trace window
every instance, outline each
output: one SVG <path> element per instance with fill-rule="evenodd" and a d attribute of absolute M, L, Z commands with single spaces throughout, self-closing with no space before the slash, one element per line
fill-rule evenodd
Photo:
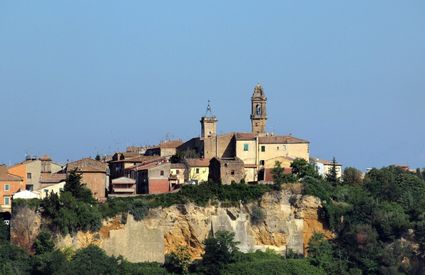
<path fill-rule="evenodd" d="M 231 175 L 235 175 L 235 170 L 231 170 Z"/>
<path fill-rule="evenodd" d="M 26 186 L 26 190 L 31 191 L 33 191 L 33 185 L 31 184 L 27 184 Z"/>
<path fill-rule="evenodd" d="M 4 191 L 9 191 L 10 189 L 10 184 L 5 184 L 4 187 Z"/>
<path fill-rule="evenodd" d="M 10 197 L 9 196 L 5 196 L 4 199 L 4 205 L 10 205 Z"/>
<path fill-rule="evenodd" d="M 265 146 L 261 146 L 261 152 L 265 152 L 266 148 Z"/>
<path fill-rule="evenodd" d="M 27 179 L 31 179 L 32 178 L 32 174 L 31 173 L 27 173 Z"/>
<path fill-rule="evenodd" d="M 164 176 L 164 171 L 162 169 L 160 172 L 161 177 L 162 176 Z"/>
<path fill-rule="evenodd" d="M 265 163 L 265 161 L 264 160 L 260 160 L 260 165 L 264 165 Z"/>
<path fill-rule="evenodd" d="M 247 151 L 249 151 L 249 144 L 244 144 L 244 149 L 245 153 Z"/>
<path fill-rule="evenodd" d="M 199 174 L 200 170 L 199 172 L 199 168 L 196 168 L 195 172 L 197 173 L 195 174 Z"/>
<path fill-rule="evenodd" d="M 278 152 L 280 148 L 279 147 L 278 145 L 277 148 Z"/>
<path fill-rule="evenodd" d="M 176 174 L 179 175 L 180 171 L 178 170 L 176 170 Z"/>

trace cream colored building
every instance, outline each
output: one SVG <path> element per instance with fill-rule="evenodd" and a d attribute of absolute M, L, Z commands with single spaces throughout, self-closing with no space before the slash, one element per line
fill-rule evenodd
<path fill-rule="evenodd" d="M 184 163 L 186 167 L 185 172 L 185 182 L 189 182 L 193 181 L 197 183 L 207 182 L 209 177 L 209 166 L 210 160 L 208 159 L 186 159 Z"/>
<path fill-rule="evenodd" d="M 43 199 L 53 193 L 56 194 L 58 194 L 60 197 L 60 193 L 64 190 L 65 183 L 67 182 L 63 181 L 61 182 L 49 185 L 47 185 L 43 184 L 42 188 L 40 190 L 33 192 L 38 194 L 40 199 Z"/>

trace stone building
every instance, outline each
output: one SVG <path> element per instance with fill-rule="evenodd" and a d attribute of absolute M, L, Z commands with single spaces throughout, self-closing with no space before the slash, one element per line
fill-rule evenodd
<path fill-rule="evenodd" d="M 245 181 L 249 182 L 254 181 L 268 181 L 268 176 L 277 161 L 282 163 L 283 168 L 289 168 L 291 162 L 297 158 L 302 158 L 309 161 L 309 141 L 295 137 L 291 135 L 276 135 L 273 133 L 268 133 L 266 128 L 267 116 L 267 98 L 261 84 L 255 86 L 251 99 L 251 132 L 246 133 L 242 132 L 236 132 L 217 135 L 217 125 L 218 121 L 215 115 L 213 115 L 210 104 L 208 104 L 207 112 L 201 119 L 201 132 L 200 136 L 191 139 L 177 148 L 180 151 L 194 150 L 202 159 L 210 159 L 214 158 L 223 159 L 239 158 L 244 164 Z"/>
<path fill-rule="evenodd" d="M 237 158 L 214 158 L 210 160 L 209 171 L 210 169 L 209 178 L 210 181 L 224 184 L 239 183 L 243 180 L 245 180 L 245 176 L 244 163 L 241 159 Z"/>

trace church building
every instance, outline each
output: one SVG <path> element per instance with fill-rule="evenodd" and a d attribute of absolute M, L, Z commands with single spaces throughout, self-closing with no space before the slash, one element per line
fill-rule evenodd
<path fill-rule="evenodd" d="M 222 183 L 230 183 L 230 179 L 235 182 L 242 180 L 246 182 L 259 181 L 272 181 L 271 171 L 277 161 L 281 162 L 283 168 L 289 168 L 292 161 L 297 158 L 302 158 L 309 161 L 309 142 L 289 135 L 276 135 L 267 132 L 267 98 L 261 85 L 257 84 L 254 89 L 251 99 L 251 132 L 235 132 L 217 135 L 217 125 L 218 121 L 215 115 L 213 115 L 210 104 L 208 104 L 207 112 L 201 119 L 201 132 L 199 137 L 195 137 L 178 147 L 178 150 L 182 152 L 189 150 L 194 151 L 203 159 L 215 159 L 215 163 L 226 163 L 230 161 L 243 166 L 238 169 L 232 168 L 228 171 L 225 170 L 227 166 L 222 164 L 220 174 L 223 177 L 219 179 Z M 245 172 L 240 174 L 241 169 Z M 215 175 L 218 173 L 211 173 L 210 174 Z M 216 176 L 213 180 L 217 180 Z"/>

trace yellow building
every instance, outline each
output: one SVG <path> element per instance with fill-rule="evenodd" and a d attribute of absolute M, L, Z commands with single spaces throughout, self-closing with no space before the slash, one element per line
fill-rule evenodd
<path fill-rule="evenodd" d="M 186 169 L 185 170 L 185 181 L 188 182 L 192 181 L 197 183 L 206 182 L 208 181 L 209 173 L 209 166 L 210 160 L 208 159 L 186 159 L 185 162 Z"/>

